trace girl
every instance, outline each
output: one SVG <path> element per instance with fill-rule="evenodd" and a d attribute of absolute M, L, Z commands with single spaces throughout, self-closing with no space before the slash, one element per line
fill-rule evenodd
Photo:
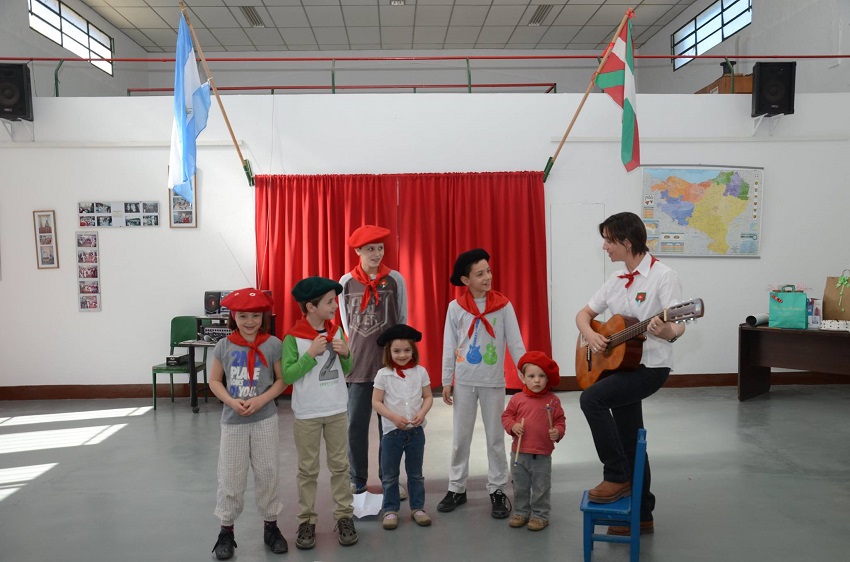
<path fill-rule="evenodd" d="M 235 331 L 228 337 L 219 341 L 214 349 L 209 384 L 210 388 L 223 404 L 218 472 L 218 487 L 215 514 L 221 521 L 221 530 L 213 550 L 220 561 L 231 558 L 237 545 L 234 539 L 234 523 L 243 508 L 249 466 L 253 467 L 256 504 L 264 520 L 264 541 L 275 554 L 288 551 L 287 543 L 278 527 L 277 518 L 282 506 L 278 496 L 279 437 L 277 411 L 273 400 L 285 390 L 281 369 L 281 340 L 262 331 L 263 313 L 272 307 L 271 299 L 262 291 L 250 287 L 231 292 L 220 303 L 232 312 L 227 324 Z"/>
<path fill-rule="evenodd" d="M 424 431 L 425 417 L 432 406 L 433 400 L 428 373 L 425 368 L 418 365 L 418 351 L 415 343 L 421 340 L 421 333 L 405 324 L 397 324 L 384 331 L 378 338 L 377 342 L 383 349 L 383 368 L 376 373 L 372 398 L 372 407 L 381 415 L 383 431 L 380 457 L 384 498 L 384 510 L 383 527 L 388 530 L 397 528 L 400 504 L 399 489 L 400 459 L 405 455 L 405 467 L 408 479 L 409 500 L 413 521 L 422 526 L 431 525 L 431 519 L 424 510 L 425 490 L 422 470 L 425 441 Z"/>

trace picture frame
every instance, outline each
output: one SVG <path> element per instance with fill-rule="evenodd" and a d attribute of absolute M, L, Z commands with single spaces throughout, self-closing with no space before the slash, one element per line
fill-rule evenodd
<path fill-rule="evenodd" d="M 197 215 L 198 193 L 196 180 L 193 176 L 192 184 L 193 188 L 193 202 L 189 202 L 181 196 L 168 189 L 169 215 L 169 226 L 172 228 L 197 228 Z"/>
<path fill-rule="evenodd" d="M 97 231 L 76 231 L 75 236 L 75 243 L 77 259 L 77 300 L 79 312 L 93 312 L 100 311 L 102 307 L 101 298 L 101 283 L 99 249 L 99 235 Z"/>
<path fill-rule="evenodd" d="M 38 269 L 59 269 L 59 261 L 55 215 L 54 210 L 38 210 L 33 212 L 34 231 L 36 250 L 36 256 Z"/>

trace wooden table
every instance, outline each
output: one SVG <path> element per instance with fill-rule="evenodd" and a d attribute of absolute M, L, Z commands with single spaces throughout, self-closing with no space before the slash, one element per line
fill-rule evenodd
<path fill-rule="evenodd" d="M 739 327 L 738 371 L 738 400 L 743 401 L 769 391 L 771 384 L 771 367 L 795 369 L 834 374 L 850 375 L 850 332 L 844 331 L 780 329 L 761 326 L 755 327 L 742 323 Z"/>

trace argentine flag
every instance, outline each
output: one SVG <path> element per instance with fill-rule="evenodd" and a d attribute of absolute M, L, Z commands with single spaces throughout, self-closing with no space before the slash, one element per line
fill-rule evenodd
<path fill-rule="evenodd" d="M 194 199 L 192 182 L 196 169 L 196 138 L 206 126 L 210 105 L 210 86 L 208 81 L 202 85 L 200 82 L 195 53 L 188 26 L 182 12 L 179 23 L 176 53 L 174 95 L 174 118 L 172 132 L 168 187 L 192 204 Z"/>

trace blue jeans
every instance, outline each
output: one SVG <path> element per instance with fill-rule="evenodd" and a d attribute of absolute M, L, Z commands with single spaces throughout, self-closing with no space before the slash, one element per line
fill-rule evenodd
<path fill-rule="evenodd" d="M 373 383 L 369 383 L 349 383 L 348 410 L 349 425 L 348 430 L 348 455 L 350 467 L 350 481 L 360 487 L 367 485 L 368 475 L 369 429 L 371 424 Z M 379 464 L 379 479 L 381 476 L 380 460 L 381 456 L 381 438 L 379 437 L 379 448 L 378 452 Z M 378 431 L 380 437 L 382 433 L 382 419 L 376 414 L 378 421 Z"/>
<path fill-rule="evenodd" d="M 644 426 L 642 414 L 642 400 L 654 394 L 665 382 L 670 372 L 670 368 L 649 368 L 641 365 L 633 372 L 615 372 L 601 379 L 582 392 L 580 399 L 581 408 L 588 422 L 599 458 L 603 465 L 603 480 L 619 483 L 630 481 L 633 475 L 633 460 L 635 456 L 638 429 Z M 651 474 L 649 460 L 647 454 L 641 503 L 641 521 L 651 521 L 656 497 L 650 492 Z"/>
<path fill-rule="evenodd" d="M 425 494 L 423 470 L 423 463 L 425 443 L 424 429 L 420 426 L 405 430 L 396 429 L 384 435 L 382 439 L 382 451 L 380 460 L 383 474 L 382 479 L 384 497 L 383 508 L 385 512 L 398 511 L 400 507 L 399 490 L 399 481 L 401 458 L 404 453 L 410 506 L 412 512 L 424 508 Z"/>

